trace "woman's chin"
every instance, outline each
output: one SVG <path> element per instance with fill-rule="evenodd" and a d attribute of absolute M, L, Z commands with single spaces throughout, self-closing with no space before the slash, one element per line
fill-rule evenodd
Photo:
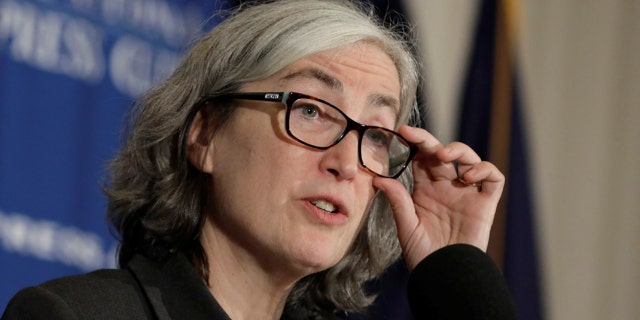
<path fill-rule="evenodd" d="M 296 253 L 295 256 L 295 265 L 299 265 L 302 270 L 306 270 L 305 273 L 310 274 L 322 271 L 330 268 L 337 264 L 344 255 L 337 255 L 335 249 L 331 250 L 327 247 L 322 248 L 314 247 L 310 247 Z"/>

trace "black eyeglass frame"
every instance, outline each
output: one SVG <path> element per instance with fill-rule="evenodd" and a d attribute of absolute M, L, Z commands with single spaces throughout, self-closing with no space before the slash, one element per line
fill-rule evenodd
<path fill-rule="evenodd" d="M 411 143 L 398 133 L 385 127 L 365 125 L 357 122 L 346 115 L 342 110 L 330 103 L 318 98 L 308 95 L 296 92 L 239 92 L 237 93 L 229 93 L 218 95 L 206 95 L 201 98 L 192 111 L 192 115 L 188 121 L 191 121 L 199 109 L 208 102 L 215 99 L 237 99 L 281 103 L 286 107 L 285 126 L 285 130 L 290 137 L 304 145 L 321 150 L 326 150 L 338 144 L 350 131 L 355 130 L 358 134 L 358 158 L 361 166 L 377 176 L 394 179 L 398 177 L 402 174 L 417 152 L 418 147 Z M 317 101 L 327 105 L 339 112 L 346 120 L 346 126 L 330 145 L 326 146 L 320 146 L 314 145 L 302 140 L 294 135 L 290 130 L 290 112 L 292 104 L 299 99 L 307 99 Z M 409 148 L 409 153 L 407 158 L 402 165 L 398 166 L 399 169 L 397 173 L 391 176 L 380 174 L 372 170 L 365 165 L 362 156 L 362 141 L 365 131 L 370 129 L 381 130 L 392 134 L 405 143 Z"/>

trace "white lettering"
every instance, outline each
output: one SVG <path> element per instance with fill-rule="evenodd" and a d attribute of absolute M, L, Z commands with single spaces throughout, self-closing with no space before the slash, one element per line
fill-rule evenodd
<path fill-rule="evenodd" d="M 105 21 L 113 23 L 117 23 L 123 20 L 126 12 L 126 0 L 111 0 L 107 1 L 102 1 L 102 7 L 103 17 Z"/>
<path fill-rule="evenodd" d="M 199 12 L 191 10 L 178 10 L 178 8 L 172 8 L 168 1 L 148 0 L 104 0 L 102 3 L 102 11 L 103 19 L 110 24 L 125 24 L 134 29 L 140 31 L 145 34 L 149 34 L 155 37 L 160 37 L 167 43 L 174 46 L 181 46 L 198 32 L 200 27 L 199 23 L 203 17 Z M 193 23 L 194 20 L 199 22 L 196 24 Z"/>
<path fill-rule="evenodd" d="M 61 52 L 61 42 L 63 19 L 61 15 L 51 12 L 46 12 L 38 17 L 35 33 L 33 34 L 34 38 L 33 62 L 43 69 L 51 71 L 56 71 Z"/>
<path fill-rule="evenodd" d="M 94 9 L 96 4 L 96 0 L 69 0 L 70 3 L 72 7 L 79 11 L 90 11 Z"/>
<path fill-rule="evenodd" d="M 112 49 L 110 57 L 110 75 L 115 86 L 121 91 L 132 96 L 136 96 L 151 86 L 152 82 L 151 67 L 152 50 L 149 45 L 142 41 L 130 36 L 125 36 L 117 40 Z"/>
<path fill-rule="evenodd" d="M 65 15 L 51 11 L 39 12 L 37 8 L 28 3 L 20 4 L 10 2 L 2 6 L 2 22 L 0 22 L 0 44 L 6 41 L 11 55 L 16 61 L 20 61 L 45 71 L 62 74 L 91 83 L 99 82 L 103 77 L 105 68 L 102 45 L 102 33 L 93 25 L 83 19 L 73 19 Z"/>
<path fill-rule="evenodd" d="M 115 255 L 117 251 L 117 245 L 113 245 L 105 253 L 101 239 L 98 235 L 71 227 L 65 227 L 49 220 L 34 220 L 24 214 L 5 214 L 0 210 L 0 243 L 6 251 L 13 252 L 43 260 L 62 263 L 66 265 L 74 266 L 86 271 L 102 268 L 115 268 Z"/>
<path fill-rule="evenodd" d="M 29 252 L 39 259 L 50 261 L 54 261 L 54 256 L 55 246 L 54 237 L 56 233 L 57 225 L 48 221 L 33 221 L 30 225 L 28 229 L 29 230 L 25 248 L 25 251 Z"/>
<path fill-rule="evenodd" d="M 66 26 L 63 41 L 67 50 L 68 54 L 64 59 L 60 61 L 60 66 L 65 73 L 71 74 L 75 74 L 86 81 L 93 82 L 97 82 L 102 79 L 105 70 L 102 43 L 102 33 L 87 22 L 82 20 L 70 20 Z"/>
<path fill-rule="evenodd" d="M 179 52 L 168 48 L 164 49 L 146 39 L 126 34 L 112 41 L 106 41 L 106 33 L 87 20 L 62 13 L 40 8 L 28 2 L 0 2 L 0 51 L 5 47 L 13 59 L 44 71 L 63 75 L 89 83 L 97 83 L 103 80 L 107 71 L 115 88 L 124 94 L 133 97 L 148 89 L 152 84 L 167 77 L 180 59 Z M 131 2 L 120 0 L 102 1 L 102 8 L 105 15 L 114 19 L 132 19 L 131 23 L 138 23 L 143 28 L 137 31 L 163 37 L 166 41 L 183 43 L 188 39 L 185 35 L 196 23 L 192 21 L 183 21 L 185 12 L 174 13 L 169 5 L 163 1 L 136 0 Z M 95 0 L 72 0 L 72 4 L 77 10 L 97 5 Z M 105 57 L 105 45 L 112 43 L 112 47 L 106 49 L 108 57 Z M 160 3 L 160 7 L 152 8 L 153 3 Z"/>
<path fill-rule="evenodd" d="M 34 7 L 28 4 L 12 7 L 10 3 L 7 7 L 10 9 L 14 9 L 13 12 L 8 14 L 9 18 L 8 17 L 9 22 L 7 26 L 7 31 L 3 32 L 7 40 L 10 38 L 14 39 L 10 47 L 10 51 L 14 58 L 19 61 L 28 61 L 30 58 L 33 51 L 35 30 L 36 13 Z"/>
<path fill-rule="evenodd" d="M 105 267 L 113 269 L 117 268 L 117 260 L 116 258 L 118 254 L 118 248 L 119 248 L 118 244 L 113 244 L 107 253 L 105 257 L 106 259 L 105 263 Z"/>
<path fill-rule="evenodd" d="M 101 242 L 98 236 L 67 227 L 56 234 L 56 240 L 60 245 L 57 251 L 58 259 L 79 267 L 85 270 L 90 270 L 98 268 L 104 264 L 105 258 L 103 257 L 102 246 Z"/>
<path fill-rule="evenodd" d="M 136 96 L 149 88 L 155 82 L 163 78 L 174 68 L 175 64 L 178 60 L 178 55 L 168 50 L 154 49 L 149 43 L 131 36 L 122 36 L 113 46 L 110 56 L 110 74 L 112 81 L 118 90 L 131 96 Z"/>
<path fill-rule="evenodd" d="M 8 251 L 19 251 L 26 246 L 25 245 L 27 236 L 27 228 L 29 224 L 28 218 L 20 215 L 6 216 L 0 215 L 0 231 L 2 235 L 2 243 L 4 248 Z"/>

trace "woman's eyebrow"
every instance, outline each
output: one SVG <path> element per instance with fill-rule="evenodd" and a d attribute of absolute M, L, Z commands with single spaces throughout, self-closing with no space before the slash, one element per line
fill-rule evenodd
<path fill-rule="evenodd" d="M 328 88 L 342 91 L 344 85 L 338 79 L 317 68 L 305 68 L 300 70 L 293 72 L 284 76 L 281 80 L 290 80 L 298 78 L 307 78 L 314 79 L 318 80 L 327 86 Z"/>
<path fill-rule="evenodd" d="M 397 117 L 399 113 L 400 109 L 400 105 L 398 100 L 395 98 L 391 96 L 382 94 L 371 94 L 368 99 L 371 105 L 379 106 L 388 107 L 392 109 L 395 116 Z"/>
<path fill-rule="evenodd" d="M 322 70 L 317 68 L 309 67 L 311 68 L 304 68 L 288 74 L 281 78 L 281 81 L 287 81 L 299 78 L 313 79 L 318 80 L 330 89 L 342 91 L 343 89 L 343 85 L 341 81 Z M 395 98 L 391 96 L 382 94 L 371 94 L 368 98 L 370 104 L 376 106 L 390 107 L 393 111 L 394 115 L 398 116 L 400 107 L 399 101 Z"/>

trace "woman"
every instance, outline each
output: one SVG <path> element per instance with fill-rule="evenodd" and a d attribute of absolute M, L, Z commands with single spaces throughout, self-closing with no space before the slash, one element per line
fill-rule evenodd
<path fill-rule="evenodd" d="M 48 318 L 168 318 L 195 319 L 331 318 L 347 312 L 364 312 L 373 299 L 364 292 L 363 285 L 376 277 L 402 254 L 411 272 L 431 253 L 453 244 L 467 244 L 485 251 L 493 218 L 505 178 L 492 164 L 483 161 L 467 146 L 457 142 L 445 147 L 425 130 L 406 126 L 414 107 L 418 75 L 417 64 L 402 36 L 383 27 L 364 9 L 347 1 L 287 0 L 241 9 L 199 40 L 171 76 L 138 100 L 127 141 L 112 164 L 109 187 L 109 217 L 122 238 L 119 259 L 122 270 L 102 270 L 87 275 L 57 280 L 21 292 L 11 303 L 3 319 L 25 312 L 40 313 Z"/>

